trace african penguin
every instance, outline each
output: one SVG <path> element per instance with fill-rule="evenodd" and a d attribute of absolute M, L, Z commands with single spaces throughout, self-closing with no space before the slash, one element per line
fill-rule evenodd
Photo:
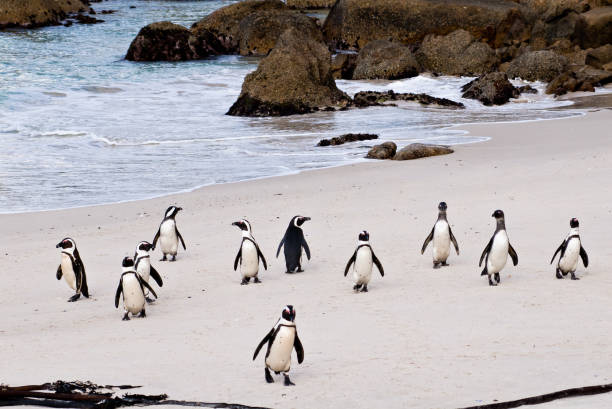
<path fill-rule="evenodd" d="M 260 259 L 264 267 L 267 271 L 267 264 L 265 258 L 262 253 L 252 234 L 252 229 L 249 221 L 248 222 L 245 218 L 231 224 L 241 229 L 242 233 L 242 241 L 234 262 L 234 271 L 236 271 L 239 261 L 242 275 L 241 285 L 247 285 L 252 277 L 255 283 L 259 283 L 261 282 L 258 277 L 259 265 Z"/>
<path fill-rule="evenodd" d="M 578 263 L 578 256 L 582 259 L 584 267 L 588 267 L 588 256 L 581 244 L 581 240 L 579 234 L 579 221 L 575 218 L 570 219 L 570 230 L 566 238 L 556 250 L 551 260 L 551 265 L 559 252 L 560 254 L 556 269 L 556 278 L 561 279 L 570 272 L 572 280 L 579 280 L 575 275 Z"/>
<path fill-rule="evenodd" d="M 70 238 L 66 238 L 56 245 L 56 248 L 61 248 L 61 262 L 57 269 L 56 274 L 57 280 L 60 280 L 63 276 L 70 287 L 77 293 L 70 298 L 69 298 L 68 302 L 73 302 L 79 299 L 82 293 L 88 299 L 89 295 L 85 267 L 81 259 L 74 240 Z"/>
<path fill-rule="evenodd" d="M 507 261 L 508 253 L 512 259 L 515 267 L 518 263 L 518 257 L 516 252 L 509 242 L 509 239 L 506 231 L 504 214 L 502 210 L 497 210 L 491 215 L 496 219 L 497 223 L 496 230 L 484 250 L 480 258 L 479 267 L 482 265 L 482 262 L 486 255 L 485 266 L 481 275 L 488 275 L 489 285 L 494 286 L 501 282 L 499 273 L 504 267 Z M 493 274 L 496 282 L 495 284 L 491 278 Z"/>
<path fill-rule="evenodd" d="M 159 238 L 161 248 L 163 255 L 162 259 L 159 261 L 166 261 L 168 255 L 172 256 L 171 261 L 175 261 L 179 243 L 179 239 L 185 251 L 186 247 L 183 238 L 177 228 L 175 218 L 177 214 L 182 208 L 174 206 L 171 206 L 166 210 L 165 215 L 153 240 L 152 246 L 152 250 L 155 250 L 157 241 Z"/>
<path fill-rule="evenodd" d="M 284 252 L 286 264 L 286 273 L 303 272 L 301 264 L 302 246 L 304 249 L 308 260 L 310 260 L 310 251 L 301 227 L 305 221 L 311 220 L 310 217 L 303 217 L 298 215 L 292 218 L 286 231 L 278 247 L 276 255 L 277 259 L 281 248 L 284 244 Z"/>
<path fill-rule="evenodd" d="M 384 270 L 382 265 L 374 253 L 369 242 L 369 233 L 364 230 L 359 235 L 358 245 L 355 251 L 349 260 L 344 271 L 345 278 L 351 266 L 354 262 L 354 272 L 353 270 L 354 283 L 353 290 L 355 291 L 368 292 L 367 286 L 371 278 L 373 266 L 375 263 L 382 277 L 384 274 Z"/>
<path fill-rule="evenodd" d="M 149 252 L 152 248 L 152 245 L 146 241 L 142 241 L 137 245 L 134 257 L 135 263 L 135 269 L 144 281 L 148 283 L 149 281 L 149 277 L 151 277 L 155 280 L 159 287 L 163 287 L 163 281 L 160 275 L 155 268 L 151 265 Z M 148 295 L 148 291 L 145 291 L 145 297 L 147 302 L 154 302 Z"/>
<path fill-rule="evenodd" d="M 447 206 L 445 202 L 440 202 L 438 206 L 438 218 L 431 231 L 425 240 L 422 247 L 421 253 L 423 255 L 429 243 L 433 240 L 433 268 L 437 269 L 441 266 L 447 266 L 449 265 L 445 262 L 450 254 L 450 245 L 451 240 L 458 256 L 459 254 L 459 248 L 446 217 Z"/>
<path fill-rule="evenodd" d="M 285 386 L 294 385 L 288 375 L 291 363 L 291 352 L 295 348 L 297 355 L 298 363 L 302 363 L 304 359 L 304 350 L 297 333 L 295 322 L 294 322 L 296 314 L 292 305 L 287 305 L 282 312 L 282 315 L 275 325 L 263 339 L 257 347 L 253 356 L 254 361 L 265 343 L 269 343 L 268 344 L 265 360 L 265 378 L 268 383 L 273 383 L 274 381 L 269 371 L 271 370 L 278 374 L 283 371 Z"/>
<path fill-rule="evenodd" d="M 145 287 L 157 298 L 155 291 L 150 286 L 135 270 L 134 261 L 131 257 L 125 257 L 122 262 L 122 266 L 123 270 L 115 296 L 115 305 L 117 309 L 119 305 L 119 298 L 123 292 L 124 315 L 122 320 L 130 320 L 129 313 L 133 315 L 139 314 L 140 317 L 145 317 Z"/>

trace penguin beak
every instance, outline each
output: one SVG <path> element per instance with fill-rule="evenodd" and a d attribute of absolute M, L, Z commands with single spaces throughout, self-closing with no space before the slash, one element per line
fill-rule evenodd
<path fill-rule="evenodd" d="M 56 248 L 60 248 L 60 247 L 62 243 L 61 242 L 57 244 L 56 247 Z"/>
<path fill-rule="evenodd" d="M 312 219 L 309 217 L 304 217 L 304 221 L 309 221 Z"/>
<path fill-rule="evenodd" d="M 239 224 L 239 222 L 233 222 L 232 225 L 235 226 L 240 227 Z"/>

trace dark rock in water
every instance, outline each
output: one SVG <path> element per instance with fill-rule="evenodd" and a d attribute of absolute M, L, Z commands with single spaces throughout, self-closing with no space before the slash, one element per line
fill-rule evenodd
<path fill-rule="evenodd" d="M 362 91 L 355 94 L 353 101 L 354 105 L 358 107 L 377 106 L 385 105 L 386 102 L 393 101 L 412 101 L 417 102 L 423 105 L 437 105 L 445 107 L 458 108 L 465 108 L 462 103 L 453 101 L 445 98 L 439 98 L 430 96 L 426 94 L 400 93 L 396 93 L 391 90 L 386 92 L 372 91 Z"/>
<path fill-rule="evenodd" d="M 296 9 L 320 9 L 331 8 L 335 4 L 336 0 L 287 0 L 286 2 L 289 7 Z"/>
<path fill-rule="evenodd" d="M 506 72 L 509 78 L 520 78 L 529 81 L 534 81 L 538 80 L 548 82 L 563 72 L 567 68 L 568 60 L 564 57 L 559 55 L 552 51 L 546 50 L 538 51 L 528 52 L 520 56 L 511 62 Z"/>
<path fill-rule="evenodd" d="M 436 156 L 449 154 L 455 152 L 447 146 L 439 145 L 433 145 L 417 143 L 413 143 L 405 147 L 400 150 L 394 155 L 393 160 L 410 160 L 422 158 L 432 156 Z"/>
<path fill-rule="evenodd" d="M 147 25 L 141 29 L 135 39 L 131 43 L 125 58 L 132 61 L 178 61 L 200 59 L 212 55 L 219 54 L 223 47 L 212 33 L 201 31 L 199 37 L 194 37 L 187 28 L 170 22 L 158 22 Z"/>
<path fill-rule="evenodd" d="M 606 7 L 595 8 L 581 15 L 584 19 L 584 25 L 582 26 L 578 36 L 579 36 L 578 42 L 582 48 L 595 48 L 612 43 L 612 4 L 609 3 Z"/>
<path fill-rule="evenodd" d="M 303 37 L 301 33 L 292 28 L 282 34 L 275 46 L 268 56 L 261 60 L 257 70 L 247 75 L 243 83 L 240 96 L 228 111 L 227 115 L 244 116 L 281 116 L 307 113 L 324 109 L 333 109 L 345 107 L 352 102 L 348 96 L 337 88 L 331 72 L 331 55 L 326 46 L 315 40 Z"/>
<path fill-rule="evenodd" d="M 105 21 L 100 19 L 79 13 L 75 16 L 74 17 L 76 21 L 80 24 L 93 24 L 102 23 Z"/>
<path fill-rule="evenodd" d="M 477 40 L 486 42 L 496 48 L 522 38 L 528 29 L 527 22 L 521 11 L 523 7 L 515 2 L 502 0 L 398 0 L 339 0 L 332 8 L 323 26 L 325 39 L 335 48 L 347 48 L 360 49 L 369 42 L 382 39 L 408 44 L 418 44 L 428 34 L 445 35 L 462 28 L 471 33 Z"/>
<path fill-rule="evenodd" d="M 13 27 L 18 27 L 31 28 L 61 24 L 61 21 L 70 15 L 79 12 L 85 12 L 89 10 L 87 3 L 79 0 L 0 0 L 0 28 Z"/>
<path fill-rule="evenodd" d="M 334 146 L 343 144 L 348 142 L 352 142 L 368 140 L 377 139 L 379 135 L 373 134 L 354 134 L 350 133 L 346 134 L 340 136 L 329 139 L 322 139 L 316 146 Z"/>
<path fill-rule="evenodd" d="M 117 10 L 112 10 L 108 9 L 110 10 L 101 10 L 100 13 L 103 14 L 113 14 L 117 12 Z"/>
<path fill-rule="evenodd" d="M 482 76 L 464 85 L 461 89 L 464 93 L 461 97 L 479 100 L 485 105 L 501 105 L 507 103 L 510 98 L 515 98 L 519 96 L 519 91 L 510 82 L 506 74 L 498 72 L 494 72 Z"/>
<path fill-rule="evenodd" d="M 356 64 L 357 54 L 340 53 L 332 56 L 332 73 L 335 79 L 352 79 Z"/>
<path fill-rule="evenodd" d="M 599 47 L 594 49 L 588 50 L 586 54 L 585 63 L 595 68 L 601 69 L 608 63 L 612 62 L 612 44 L 606 44 L 605 46 Z"/>
<path fill-rule="evenodd" d="M 445 36 L 438 36 L 430 35 L 425 37 L 417 54 L 417 58 L 421 64 L 424 70 L 445 75 L 469 76 L 474 75 L 479 75 L 493 71 L 499 62 L 495 52 L 488 44 L 475 40 L 473 36 L 467 31 L 461 29 L 453 32 Z"/>
<path fill-rule="evenodd" d="M 591 92 L 595 90 L 595 87 L 604 85 L 612 82 L 612 72 L 598 69 L 587 66 L 572 66 L 567 71 L 561 74 L 551 81 L 548 85 L 546 92 L 548 94 L 562 95 L 568 92 L 583 91 Z"/>
<path fill-rule="evenodd" d="M 520 94 L 526 93 L 527 94 L 536 94 L 538 93 L 537 89 L 534 88 L 529 85 L 526 85 L 517 87 L 516 88 Z"/>
<path fill-rule="evenodd" d="M 365 158 L 378 159 L 391 159 L 395 156 L 397 149 L 397 145 L 393 142 L 386 142 L 380 145 L 376 145 L 369 150 Z"/>
<path fill-rule="evenodd" d="M 399 44 L 384 40 L 375 40 L 367 44 L 359 53 L 356 62 L 356 66 L 353 75 L 353 79 L 397 79 L 413 77 L 418 75 L 421 70 L 419 64 L 408 47 Z"/>

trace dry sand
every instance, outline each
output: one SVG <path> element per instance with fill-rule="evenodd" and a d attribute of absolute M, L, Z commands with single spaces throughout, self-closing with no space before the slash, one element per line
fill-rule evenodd
<path fill-rule="evenodd" d="M 171 398 L 230 402 L 279 408 L 407 408 L 452 408 L 524 397 L 571 387 L 612 382 L 612 270 L 612 188 L 612 111 L 604 110 L 571 119 L 463 127 L 473 134 L 492 137 L 489 142 L 460 146 L 453 155 L 406 162 L 373 162 L 240 183 L 211 186 L 189 193 L 145 201 L 67 210 L 0 216 L 2 231 L 0 382 L 16 385 L 58 380 L 89 380 L 101 384 L 144 384 L 143 393 L 168 393 Z M 167 205 L 177 203 L 185 209 L 176 220 L 188 246 L 175 263 L 153 262 L 165 281 L 158 301 L 147 309 L 148 317 L 124 322 L 113 304 L 122 256 L 132 255 L 139 240 L 152 240 Z M 264 383 L 263 356 L 252 362 L 253 350 L 289 302 L 296 307 L 298 330 L 305 349 L 305 361 L 301 366 L 294 360 L 291 375 L 296 387 Z M 497 288 L 489 287 L 476 264 L 494 229 L 493 209 L 506 211 L 508 235 L 520 258 L 518 267 L 507 264 Z M 232 266 L 241 235 L 231 222 L 246 216 L 270 265 L 259 285 L 242 286 Z M 580 281 L 556 280 L 549 258 L 567 233 L 570 217 L 580 218 L 583 243 L 592 263 L 578 269 Z M 91 298 L 67 304 L 71 292 L 65 283 L 54 280 L 60 252 L 54 247 L 64 236 L 74 237 L 87 269 Z M 353 294 L 351 279 L 342 277 L 344 267 L 355 248 L 358 231 L 368 229 L 373 248 L 387 271 L 383 279 L 375 271 L 368 294 Z M 284 275 L 284 261 L 273 256 L 290 218 L 297 213 L 312 217 L 304 228 L 313 256 L 302 274 Z M 430 250 L 422 257 L 419 249 L 437 217 L 437 203 L 448 202 L 448 216 L 461 249 L 460 257 L 452 253 L 450 267 L 432 270 Z M 612 407 L 611 394 L 550 404 L 544 407 Z"/>

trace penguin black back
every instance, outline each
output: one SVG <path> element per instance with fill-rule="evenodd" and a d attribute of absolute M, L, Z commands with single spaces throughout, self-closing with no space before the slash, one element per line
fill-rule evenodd
<path fill-rule="evenodd" d="M 302 272 L 301 260 L 302 250 L 303 247 L 309 261 L 310 259 L 310 251 L 302 230 L 302 226 L 306 221 L 311 220 L 310 217 L 298 216 L 292 218 L 282 239 L 278 247 L 276 258 L 279 254 L 281 249 L 284 245 L 284 252 L 286 264 L 286 273 Z"/>

